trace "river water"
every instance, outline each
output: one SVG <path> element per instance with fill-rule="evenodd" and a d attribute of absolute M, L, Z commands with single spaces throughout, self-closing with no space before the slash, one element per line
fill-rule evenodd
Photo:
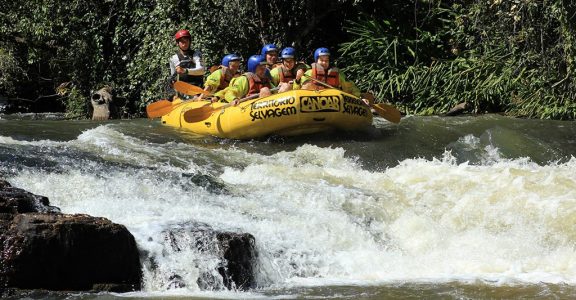
<path fill-rule="evenodd" d="M 477 117 L 405 117 L 398 126 L 375 117 L 374 128 L 362 134 L 330 133 L 306 137 L 276 138 L 254 141 L 232 141 L 200 136 L 160 125 L 158 120 L 130 120 L 109 122 L 37 120 L 0 116 L 0 174 L 13 185 L 47 197 L 65 213 L 82 213 L 104 217 L 126 226 L 135 237 L 140 249 L 156 260 L 157 268 L 144 268 L 144 291 L 125 294 L 67 294 L 61 297 L 92 299 L 156 298 L 359 299 L 452 299 L 517 298 L 562 299 L 576 297 L 576 122 L 513 119 L 495 115 Z M 192 220 L 207 224 L 218 230 L 251 233 L 255 238 L 258 255 L 255 267 L 258 287 L 249 291 L 225 291 L 217 279 L 213 286 L 201 288 L 197 283 L 201 273 L 214 269 L 214 259 L 192 249 L 175 253 L 167 250 L 164 239 L 157 238 L 167 227 Z M 185 287 L 176 287 L 170 282 L 173 274 L 179 275 Z"/>

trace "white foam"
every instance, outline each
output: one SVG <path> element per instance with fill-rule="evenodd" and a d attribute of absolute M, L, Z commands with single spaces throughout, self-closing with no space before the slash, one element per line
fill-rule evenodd
<path fill-rule="evenodd" d="M 347 157 L 343 149 L 303 145 L 292 151 L 280 152 L 269 156 L 247 152 L 236 148 L 214 150 L 209 154 L 217 156 L 225 167 L 219 177 L 228 187 L 230 194 L 213 194 L 203 188 L 191 185 L 186 179 L 176 180 L 158 176 L 157 170 L 181 173 L 203 170 L 198 161 L 207 158 L 194 153 L 194 147 L 179 144 L 155 145 L 107 131 L 112 129 L 103 126 L 82 135 L 73 145 L 101 155 L 133 163 L 154 165 L 157 169 L 121 169 L 93 174 L 78 169 L 56 174 L 38 170 L 25 172 L 9 180 L 16 185 L 49 197 L 52 203 L 69 213 L 85 213 L 105 217 L 128 226 L 142 248 L 158 257 L 163 274 L 146 274 L 146 289 L 150 294 L 167 289 L 162 277 L 175 270 L 184 275 L 190 292 L 195 292 L 198 273 L 192 263 L 202 263 L 193 257 L 194 251 L 163 256 L 164 246 L 161 241 L 148 239 L 159 234 L 169 224 L 193 220 L 207 223 L 217 229 L 242 231 L 255 235 L 258 253 L 257 280 L 260 286 L 316 285 L 342 283 L 363 284 L 403 281 L 445 281 L 479 279 L 497 282 L 544 282 L 576 284 L 576 253 L 574 248 L 576 212 L 576 158 L 562 164 L 537 165 L 526 159 L 509 160 L 499 157 L 497 149 L 485 149 L 488 158 L 483 165 L 459 164 L 448 150 L 440 159 L 408 159 L 391 168 L 377 172 L 366 171 L 355 158 Z M 177 163 L 158 163 L 158 157 L 165 154 L 179 159 Z M 214 261 L 206 261 L 204 267 L 209 268 Z"/>

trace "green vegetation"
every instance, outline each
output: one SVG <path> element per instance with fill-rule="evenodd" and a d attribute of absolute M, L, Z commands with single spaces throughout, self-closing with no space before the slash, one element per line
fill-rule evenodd
<path fill-rule="evenodd" d="M 23 78 L 21 78 L 24 73 L 18 62 L 11 52 L 8 52 L 7 50 L 0 48 L 0 72 L 3 74 L 0 78 L 0 90 L 13 94 L 16 90 L 15 84 Z"/>
<path fill-rule="evenodd" d="M 385 18 L 378 20 L 368 18 L 348 24 L 352 39 L 342 44 L 342 63 L 348 65 L 346 69 L 362 89 L 371 89 L 381 98 L 386 99 L 402 107 L 405 112 L 413 114 L 432 114 L 445 113 L 456 104 L 463 102 L 470 104 L 474 112 L 504 112 L 514 116 L 559 119 L 576 119 L 576 90 L 574 72 L 576 45 L 576 5 L 569 1 L 495 0 L 491 1 L 466 1 L 448 4 L 441 1 L 418 1 L 419 5 L 427 2 L 426 8 L 415 10 L 412 6 L 413 21 L 419 25 L 407 28 L 405 21 Z"/>
<path fill-rule="evenodd" d="M 59 104 L 71 116 L 87 116 L 90 92 L 106 85 L 114 88 L 116 96 L 124 100 L 120 109 L 124 117 L 141 115 L 147 104 L 167 96 L 168 58 L 177 49 L 172 38 L 176 30 L 187 27 L 192 33 L 192 46 L 202 49 L 207 65 L 217 64 L 225 53 L 237 52 L 247 57 L 258 52 L 262 44 L 271 42 L 283 47 L 291 45 L 302 51 L 301 58 L 309 62 L 315 47 L 326 46 L 339 52 L 338 64 L 362 89 L 375 91 L 379 99 L 390 101 L 409 114 L 430 114 L 445 113 L 456 104 L 467 101 L 475 112 L 503 112 L 515 116 L 560 119 L 576 119 L 576 89 L 574 75 L 576 52 L 576 4 L 568 0 L 453 1 L 425 0 L 402 1 L 346 0 L 247 1 L 201 0 L 129 0 L 79 1 L 31 0 L 26 2 L 2 1 L 0 8 L 0 95 L 13 99 L 51 99 L 43 96 L 58 94 Z"/>

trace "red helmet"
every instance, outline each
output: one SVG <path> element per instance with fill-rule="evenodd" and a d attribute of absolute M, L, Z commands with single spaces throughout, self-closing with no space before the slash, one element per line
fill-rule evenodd
<path fill-rule="evenodd" d="M 186 37 L 191 38 L 191 35 L 189 31 L 184 29 L 180 30 L 175 34 L 175 40 L 177 41 L 181 38 Z"/>

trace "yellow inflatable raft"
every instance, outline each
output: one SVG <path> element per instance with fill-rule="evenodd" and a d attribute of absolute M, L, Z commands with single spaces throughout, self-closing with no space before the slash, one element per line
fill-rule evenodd
<path fill-rule="evenodd" d="M 199 134 L 236 139 L 250 139 L 272 135 L 293 136 L 320 132 L 334 129 L 349 131 L 364 129 L 372 124 L 372 114 L 370 108 L 358 99 L 349 96 L 336 89 L 327 89 L 318 91 L 304 90 L 296 90 L 275 94 L 268 97 L 245 101 L 236 106 L 231 106 L 224 103 L 210 103 L 206 101 L 186 101 L 174 100 L 171 112 L 162 117 L 162 123 L 170 126 L 179 127 Z M 196 118 L 192 122 L 188 122 L 193 114 Z"/>

